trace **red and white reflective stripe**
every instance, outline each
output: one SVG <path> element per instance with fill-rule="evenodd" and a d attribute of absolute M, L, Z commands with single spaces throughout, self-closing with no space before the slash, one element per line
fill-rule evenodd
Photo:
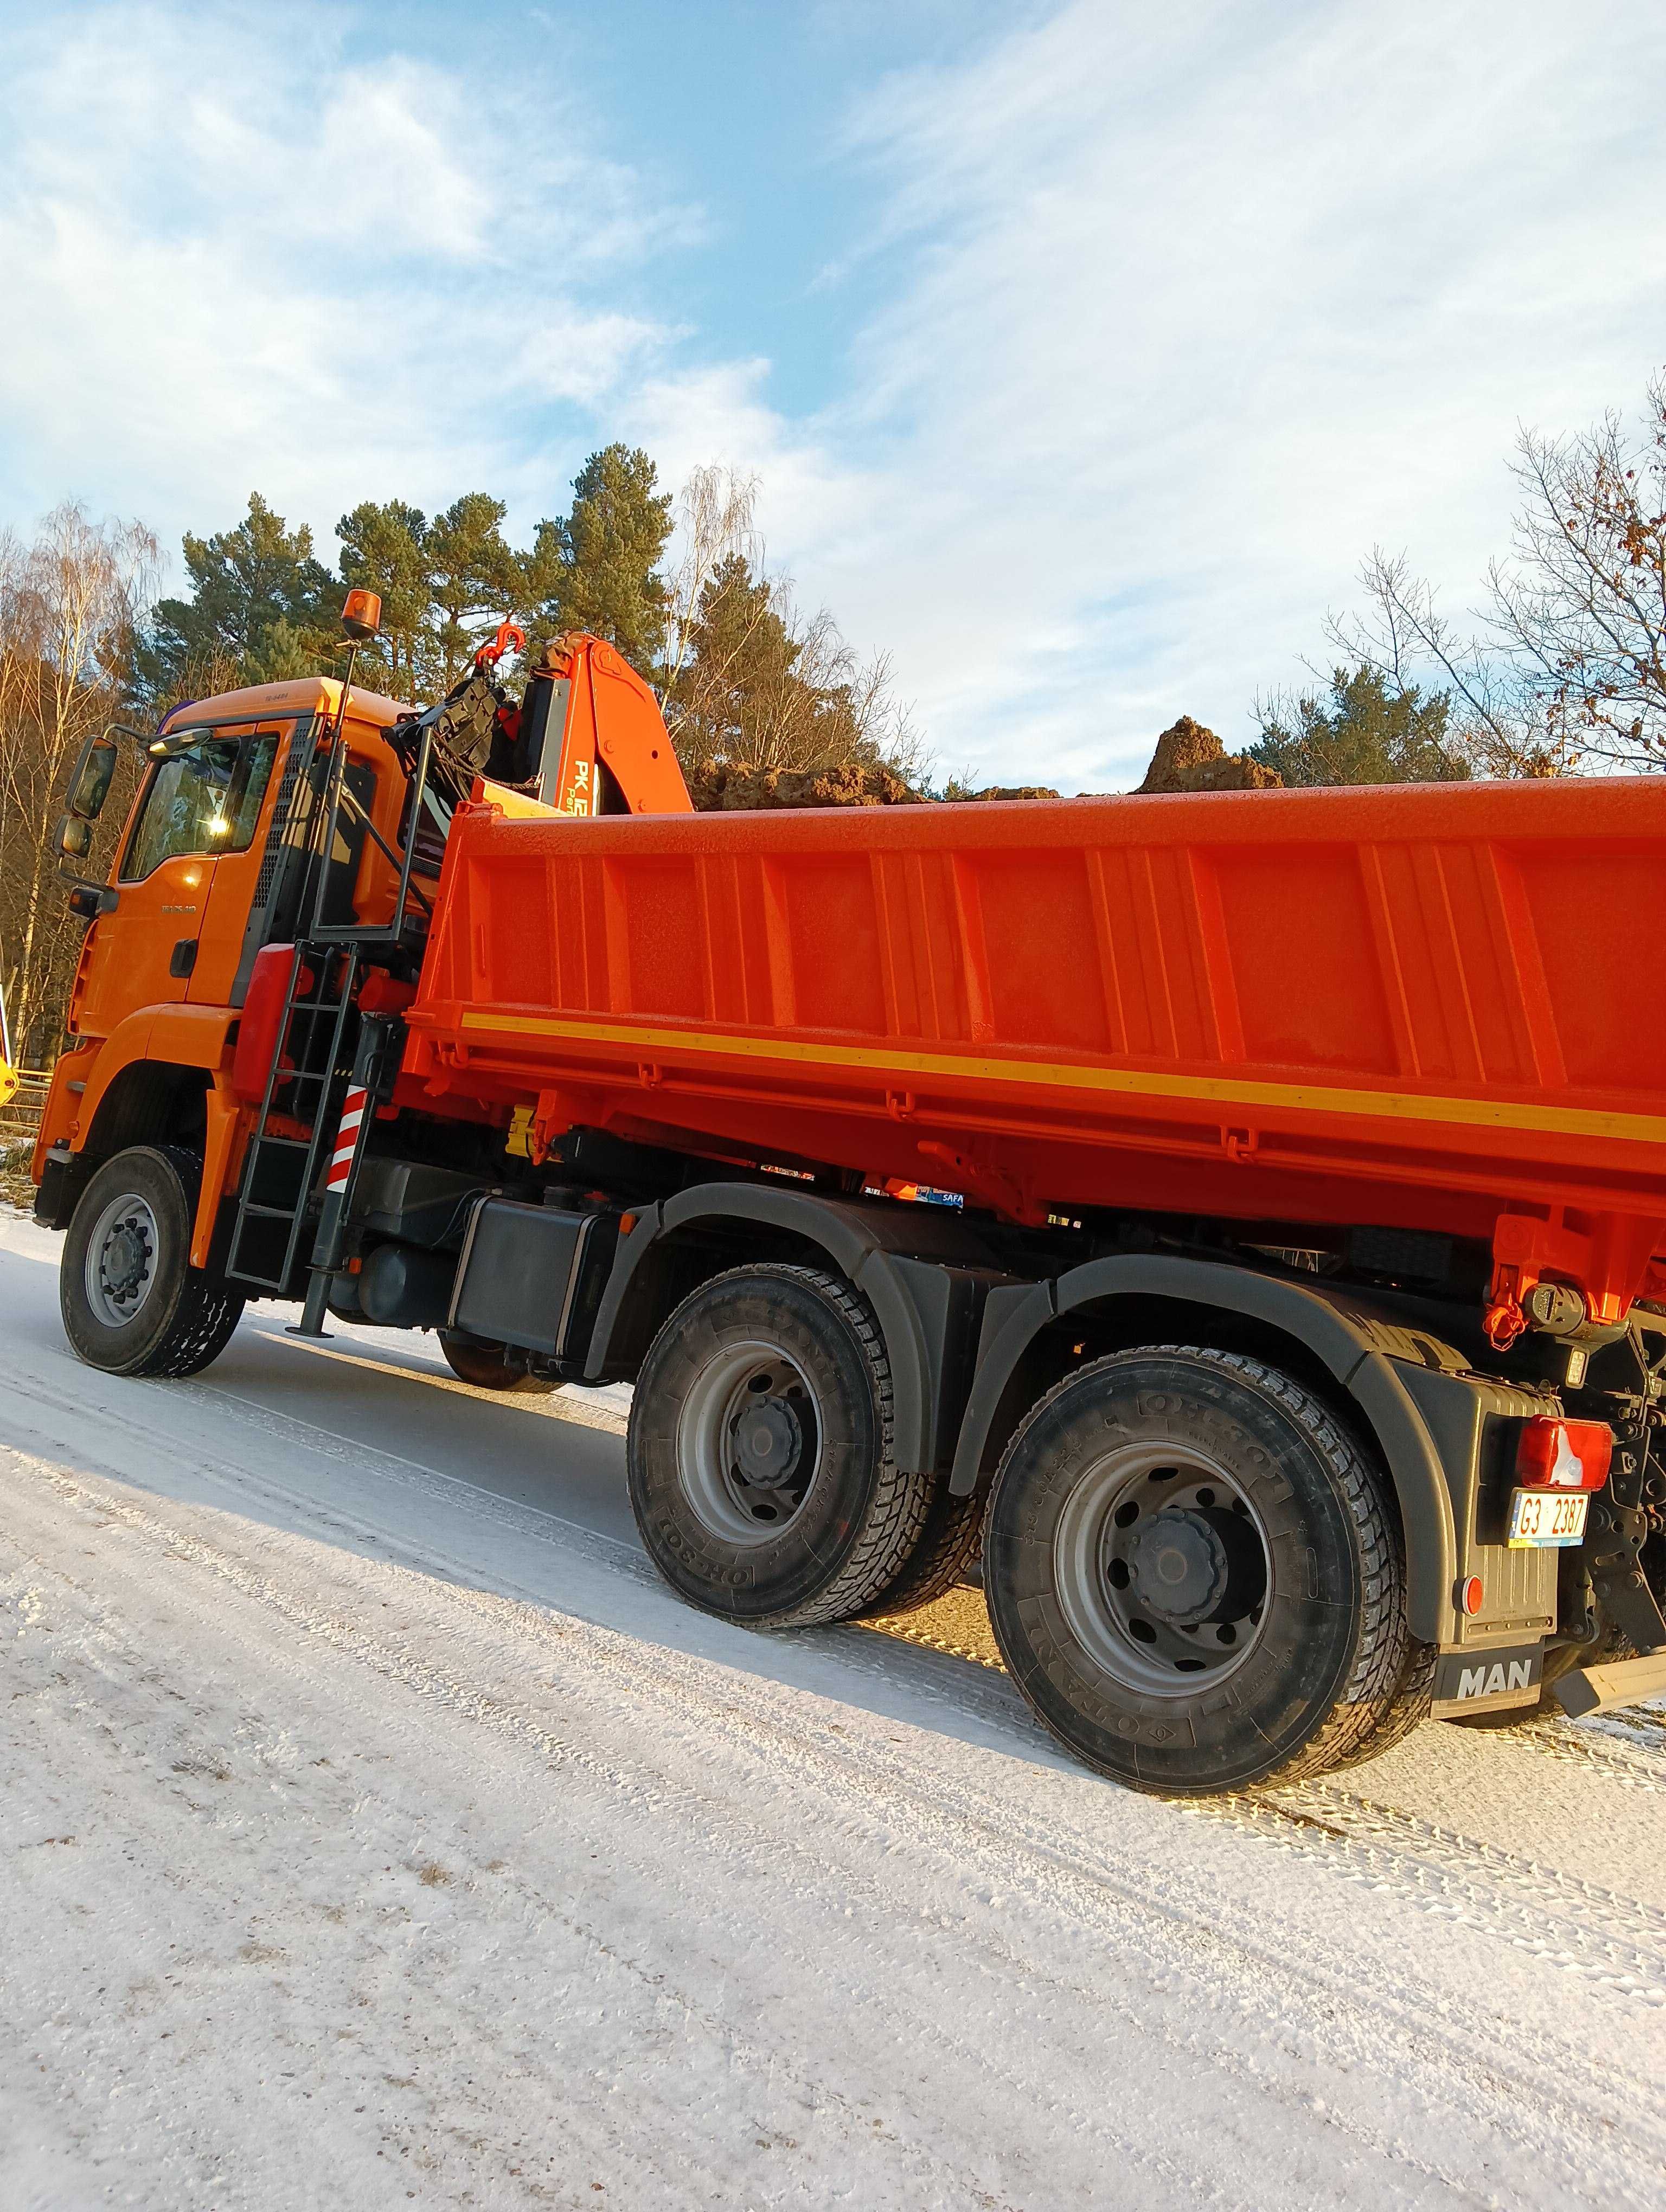
<path fill-rule="evenodd" d="M 368 1099 L 368 1092 L 363 1086 L 354 1086 L 347 1093 L 325 1187 L 329 1192 L 345 1188 Z"/>

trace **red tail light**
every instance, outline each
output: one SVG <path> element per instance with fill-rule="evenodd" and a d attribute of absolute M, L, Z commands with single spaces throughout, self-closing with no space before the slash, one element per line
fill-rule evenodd
<path fill-rule="evenodd" d="M 1521 1486 L 1597 1491 L 1608 1480 L 1613 1443 L 1612 1431 L 1603 1424 L 1540 1417 L 1523 1423 L 1517 1454 L 1517 1480 Z"/>

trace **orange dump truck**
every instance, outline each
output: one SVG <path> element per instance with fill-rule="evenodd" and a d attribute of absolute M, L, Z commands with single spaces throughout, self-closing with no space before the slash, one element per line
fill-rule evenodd
<path fill-rule="evenodd" d="M 1297 1778 L 1375 1755 L 1429 1714 L 1499 1725 L 1536 1711 L 1548 1685 L 1575 1715 L 1665 1688 L 1666 1047 L 1613 939 L 1645 938 L 1666 910 L 1666 786 L 1647 780 L 696 816 L 647 687 L 596 640 L 566 639 L 533 662 L 518 701 L 483 666 L 426 714 L 327 684 L 234 694 L 179 711 L 161 733 L 108 881 L 71 891 L 91 925 L 37 1159 L 40 1218 L 65 1230 L 64 1318 L 81 1355 L 118 1373 L 186 1374 L 218 1354 L 249 1297 L 301 1299 L 304 1331 L 336 1316 L 435 1330 L 459 1375 L 488 1389 L 630 1380 L 630 1499 L 654 1564 L 690 1601 L 741 1622 L 780 1628 L 903 1610 L 943 1595 L 980 1558 L 992 1622 L 1013 1677 L 1044 1723 L 1086 1761 L 1137 1786 L 1184 1794 Z M 102 757 L 88 757 L 64 849 L 84 849 Z"/>

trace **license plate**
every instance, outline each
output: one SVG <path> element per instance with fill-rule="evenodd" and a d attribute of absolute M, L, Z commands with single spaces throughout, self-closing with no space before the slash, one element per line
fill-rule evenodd
<path fill-rule="evenodd" d="M 1584 1537 L 1589 1498 L 1587 1493 L 1518 1489 L 1513 1491 L 1507 1541 L 1511 1547 L 1558 1547 L 1578 1545 Z"/>

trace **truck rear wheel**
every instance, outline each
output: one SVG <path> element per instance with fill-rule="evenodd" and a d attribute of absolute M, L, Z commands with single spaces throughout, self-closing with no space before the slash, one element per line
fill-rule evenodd
<path fill-rule="evenodd" d="M 1011 1673 L 1043 1723 L 1082 1759 L 1117 1779 L 1151 1792 L 1194 1796 L 1304 1778 L 1353 1757 L 1390 1714 L 1407 1680 L 1408 1644 L 1399 1534 L 1373 1469 L 1329 1409 L 1280 1372 L 1251 1358 L 1193 1347 L 1157 1346 L 1115 1355 L 1079 1370 L 1039 1403 L 1011 1443 L 996 1480 L 985 1537 L 985 1583 L 992 1624 Z"/>
<path fill-rule="evenodd" d="M 220 1354 L 234 1333 L 246 1301 L 221 1276 L 192 1267 L 188 1256 L 202 1165 L 198 1156 L 179 1146 L 135 1146 L 117 1155 L 95 1171 L 77 1203 L 66 1237 L 60 1267 L 60 1304 L 65 1331 L 78 1357 L 94 1367 L 119 1375 L 181 1378 L 204 1370 Z"/>
<path fill-rule="evenodd" d="M 1429 1717 L 1438 1652 L 1434 1645 L 1409 1638 L 1404 1657 L 1400 1680 L 1373 1726 L 1350 1751 L 1329 1761 L 1328 1772 L 1363 1765 L 1385 1754 L 1412 1734 Z"/>
<path fill-rule="evenodd" d="M 977 1494 L 958 1497 L 950 1493 L 946 1474 L 939 1479 L 919 1540 L 890 1583 L 861 1611 L 864 1618 L 884 1617 L 916 1610 L 938 1601 L 962 1583 L 981 1550 L 985 1498 Z"/>
<path fill-rule="evenodd" d="M 459 1379 L 471 1387 L 499 1392 L 546 1395 L 556 1388 L 554 1379 L 532 1375 L 505 1344 L 447 1332 L 441 1334 L 440 1343 L 444 1358 Z"/>
<path fill-rule="evenodd" d="M 869 1306 L 844 1280 L 818 1269 L 780 1264 L 731 1271 L 701 1285 L 670 1316 L 650 1348 L 636 1383 L 628 1435 L 628 1470 L 632 1507 L 647 1549 L 666 1579 L 694 1605 L 750 1626 L 804 1626 L 860 1613 L 895 1577 L 921 1537 L 931 1498 L 930 1477 L 902 1472 L 892 1456 L 892 1389 L 884 1341 Z"/>

